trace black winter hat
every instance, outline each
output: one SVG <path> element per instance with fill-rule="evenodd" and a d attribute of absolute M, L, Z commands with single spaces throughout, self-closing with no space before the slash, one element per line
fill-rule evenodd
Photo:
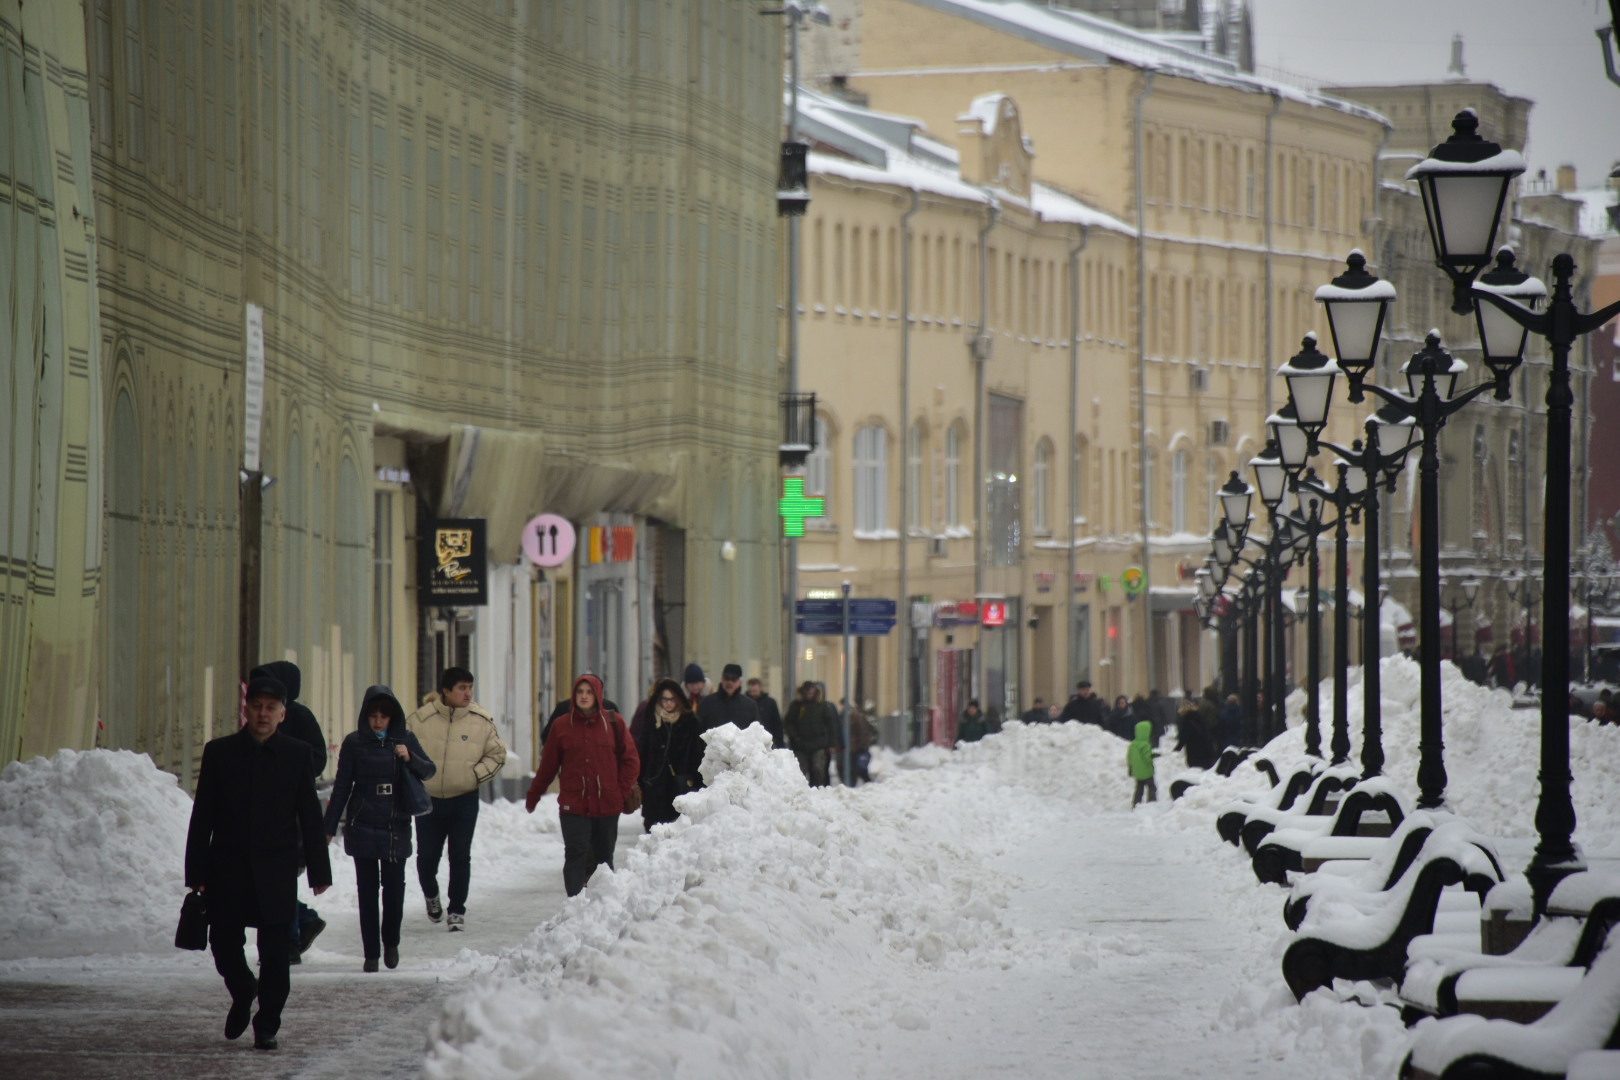
<path fill-rule="evenodd" d="M 735 663 L 729 663 L 724 666 L 722 673 L 722 679 L 741 679 L 743 672 L 741 666 Z"/>
<path fill-rule="evenodd" d="M 248 684 L 244 700 L 251 700 L 257 697 L 266 696 L 272 697 L 284 705 L 288 701 L 286 688 L 279 680 L 266 676 L 260 676 L 251 680 Z"/>
<path fill-rule="evenodd" d="M 699 683 L 706 682 L 706 677 L 700 665 L 694 662 L 687 664 L 684 672 L 682 681 L 686 684 Z"/>

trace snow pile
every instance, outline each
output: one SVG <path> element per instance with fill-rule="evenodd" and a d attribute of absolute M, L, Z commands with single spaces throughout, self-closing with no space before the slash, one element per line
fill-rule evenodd
<path fill-rule="evenodd" d="M 191 801 L 173 775 L 158 770 L 148 756 L 127 751 L 61 751 L 57 755 L 8 764 L 0 775 L 0 958 L 172 951 L 174 929 L 184 891 L 184 851 Z"/>
<path fill-rule="evenodd" d="M 553 1075 L 697 1075 L 738 1078 L 855 1075 L 854 1064 L 825 1032 L 872 1026 L 917 1030 L 930 1026 L 929 1012 L 905 992 L 906 978 L 919 972 L 1017 964 L 1068 970 L 1071 952 L 1006 928 L 998 914 L 1008 903 L 998 877 L 981 868 L 968 845 L 994 845 L 1008 819 L 990 800 L 1001 788 L 983 774 L 1029 766 L 1037 787 L 1057 787 L 1059 770 L 1028 744 L 1040 741 L 1003 734 L 962 757 L 964 769 L 898 769 L 895 781 L 858 790 L 807 788 L 791 754 L 772 750 L 763 730 L 725 727 L 710 732 L 703 770 L 709 786 L 678 800 L 684 815 L 620 856 L 617 875 L 600 870 L 588 888 L 446 1008 L 424 1074 L 436 1080 Z M 858 1003 L 841 979 L 849 971 L 887 988 L 877 999 Z M 826 1014 L 832 1001 L 858 1015 Z M 1029 752 L 997 754 L 992 742 Z M 1076 742 L 1081 733 L 1068 729 L 1058 741 Z M 953 802 L 959 812 L 939 814 L 942 802 Z M 550 798 L 537 814 L 556 812 Z"/>
<path fill-rule="evenodd" d="M 1510 693 L 1476 685 L 1448 662 L 1442 664 L 1443 734 L 1448 807 L 1487 836 L 1531 839 L 1535 834 L 1534 811 L 1539 796 L 1540 714 L 1535 710 L 1513 709 Z M 1575 720 L 1570 730 L 1572 789 L 1578 822 L 1576 839 L 1589 856 L 1620 857 L 1620 728 Z M 1421 670 L 1415 661 L 1396 655 L 1382 660 L 1381 681 L 1384 775 L 1415 802 L 1421 720 L 1419 701 Z M 1190 829 L 1202 829 L 1231 799 L 1255 795 L 1269 788 L 1266 778 L 1245 761 L 1228 778 L 1210 776 L 1178 802 L 1171 819 Z M 1288 697 L 1288 729 L 1262 750 L 1284 778 L 1307 760 L 1304 750 L 1304 692 L 1296 690 Z M 1361 669 L 1351 669 L 1347 716 L 1351 742 L 1351 764 L 1359 764 L 1361 749 Z M 1321 689 L 1322 737 L 1325 750 L 1331 738 L 1332 683 L 1325 680 Z"/>

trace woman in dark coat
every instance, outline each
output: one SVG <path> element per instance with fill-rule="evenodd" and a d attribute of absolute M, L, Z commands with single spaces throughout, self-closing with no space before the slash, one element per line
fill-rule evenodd
<path fill-rule="evenodd" d="M 1117 735 L 1128 740 L 1132 738 L 1138 717 L 1126 695 L 1118 695 L 1115 700 L 1113 709 L 1105 720 L 1105 727 Z"/>
<path fill-rule="evenodd" d="M 387 686 L 375 685 L 365 692 L 356 730 L 347 736 L 341 746 L 335 782 L 325 818 L 327 838 L 335 836 L 340 819 L 344 826 L 344 849 L 355 865 L 365 972 L 377 972 L 379 953 L 389 969 L 397 967 L 403 909 L 405 861 L 412 855 L 412 815 L 408 809 L 405 769 L 421 781 L 433 776 L 436 769 L 414 734 L 407 729 L 405 711 Z M 382 902 L 380 923 L 378 905 L 379 888 Z"/>
<path fill-rule="evenodd" d="M 675 820 L 679 815 L 673 805 L 675 797 L 704 786 L 699 770 L 706 747 L 701 737 L 699 723 L 680 684 L 670 678 L 660 678 L 650 691 L 642 725 L 635 733 L 636 746 L 640 758 L 643 799 L 641 813 L 646 831 L 656 824 Z"/>

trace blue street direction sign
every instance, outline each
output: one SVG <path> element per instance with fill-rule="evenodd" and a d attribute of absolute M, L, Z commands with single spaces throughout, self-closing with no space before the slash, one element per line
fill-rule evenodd
<path fill-rule="evenodd" d="M 857 618 L 851 617 L 850 622 L 851 634 L 861 636 L 886 636 L 896 624 L 896 620 L 892 618 Z"/>
<path fill-rule="evenodd" d="M 795 614 L 800 617 L 821 617 L 830 616 L 836 618 L 841 618 L 844 602 L 840 599 L 801 599 L 796 602 L 795 609 Z"/>
<path fill-rule="evenodd" d="M 800 617 L 795 620 L 796 633 L 803 635 L 818 636 L 838 636 L 842 634 L 842 617 L 811 616 L 813 617 Z"/>
<path fill-rule="evenodd" d="M 897 600 L 878 598 L 850 598 L 850 613 L 852 617 L 875 618 L 894 620 L 897 616 Z"/>

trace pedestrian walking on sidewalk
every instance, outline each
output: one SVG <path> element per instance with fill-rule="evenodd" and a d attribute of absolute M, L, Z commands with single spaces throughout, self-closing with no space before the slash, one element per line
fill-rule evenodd
<path fill-rule="evenodd" d="M 1132 804 L 1133 809 L 1141 802 L 1145 793 L 1147 802 L 1156 802 L 1156 794 L 1153 741 L 1153 724 L 1147 720 L 1140 720 L 1135 723 L 1135 738 L 1130 743 L 1127 750 L 1128 774 L 1136 781 Z"/>
<path fill-rule="evenodd" d="M 416 868 L 429 919 L 437 924 L 447 913 L 439 891 L 438 870 L 442 853 L 448 843 L 448 929 L 453 932 L 463 930 L 470 884 L 471 848 L 480 808 L 480 786 L 492 780 L 506 762 L 507 752 L 490 714 L 473 700 L 473 676 L 466 668 L 448 667 L 439 678 L 439 690 L 408 718 L 407 726 L 434 756 L 438 771 L 426 785 L 432 804 L 432 812 L 416 818 L 417 847 Z"/>
<path fill-rule="evenodd" d="M 276 680 L 262 677 L 248 682 L 244 725 L 237 733 L 209 741 L 203 751 L 185 851 L 185 885 L 204 896 L 210 921 L 209 940 L 216 967 L 233 999 L 224 1026 L 225 1038 L 236 1039 L 247 1029 L 255 998 L 259 1009 L 252 1017 L 256 1049 L 276 1050 L 281 1014 L 290 990 L 289 968 L 300 853 L 306 862 L 307 883 L 318 897 L 332 881 L 308 746 L 278 732 L 286 714 L 286 689 Z M 246 926 L 258 928 L 259 975 L 256 980 L 244 954 Z"/>
<path fill-rule="evenodd" d="M 328 840 L 335 838 L 340 820 L 343 824 L 345 853 L 353 859 L 358 892 L 359 919 L 363 948 L 363 972 L 377 972 L 379 957 L 390 970 L 398 966 L 405 883 L 405 863 L 412 853 L 412 816 L 408 799 L 406 770 L 421 782 L 433 777 L 437 769 L 415 734 L 408 729 L 403 708 L 387 686 L 375 684 L 365 692 L 356 727 L 341 744 L 336 778 L 324 820 Z"/>
<path fill-rule="evenodd" d="M 797 698 L 789 705 L 784 721 L 786 739 L 810 787 L 826 787 L 829 782 L 829 750 L 838 743 L 838 717 L 830 704 L 822 700 L 819 685 L 807 679 L 799 688 Z"/>
<path fill-rule="evenodd" d="M 759 677 L 750 677 L 746 684 L 746 695 L 755 702 L 760 723 L 771 733 L 773 740 L 773 748 L 785 748 L 786 744 L 781 713 L 777 701 L 765 692 L 762 681 Z"/>
<path fill-rule="evenodd" d="M 328 749 L 324 734 L 315 715 L 299 698 L 301 686 L 301 670 L 291 661 L 271 661 L 249 672 L 249 681 L 267 677 L 280 682 L 287 692 L 286 716 L 279 730 L 281 734 L 307 744 L 310 750 L 313 774 L 318 780 L 324 772 L 328 761 Z M 289 955 L 289 963 L 297 965 L 327 924 L 316 910 L 299 900 L 296 905 L 291 931 L 292 950 Z"/>
<path fill-rule="evenodd" d="M 671 678 L 662 678 L 655 683 L 649 695 L 649 705 L 641 729 L 633 735 L 639 759 L 643 799 L 641 813 L 645 830 L 649 832 L 653 825 L 674 820 L 679 816 L 672 803 L 678 796 L 703 787 L 703 781 L 699 769 L 706 749 L 699 725 L 679 684 Z"/>
<path fill-rule="evenodd" d="M 701 727 L 705 731 L 732 723 L 740 729 L 747 728 L 759 718 L 758 708 L 754 699 L 743 692 L 742 669 L 738 663 L 728 663 L 723 667 L 719 690 L 704 697 L 695 710 Z"/>
<path fill-rule="evenodd" d="M 543 750 L 538 769 L 524 803 L 531 814 L 554 779 L 559 781 L 558 806 L 565 851 L 563 874 L 567 896 L 578 895 L 600 864 L 612 867 L 620 814 L 640 807 L 629 803 L 633 793 L 639 794 L 640 759 L 621 715 L 602 707 L 601 680 L 586 673 L 574 681 L 569 714 L 557 720 Z"/>

